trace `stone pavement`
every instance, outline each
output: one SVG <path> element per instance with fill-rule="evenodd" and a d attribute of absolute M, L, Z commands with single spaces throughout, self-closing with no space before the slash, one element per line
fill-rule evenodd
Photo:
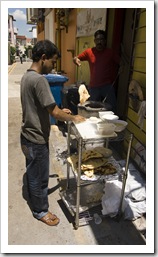
<path fill-rule="evenodd" d="M 20 80 L 25 71 L 30 67 L 31 63 L 29 62 L 24 62 L 23 64 L 15 63 L 9 71 L 8 78 L 8 104 L 9 108 L 8 119 L 8 244 L 11 248 L 12 254 L 18 247 L 23 246 L 21 253 L 33 252 L 36 253 L 42 252 L 57 253 L 100 253 L 106 253 L 124 252 L 121 247 L 122 245 L 131 246 L 135 246 L 132 250 L 130 247 L 130 251 L 126 248 L 126 253 L 131 252 L 137 252 L 137 247 L 146 245 L 146 241 L 141 231 L 145 229 L 145 218 L 139 219 L 135 222 L 122 220 L 118 222 L 108 217 L 103 219 L 102 223 L 100 225 L 96 225 L 93 219 L 88 220 L 87 222 L 84 216 L 84 223 L 80 226 L 78 230 L 75 230 L 72 224 L 72 218 L 63 204 L 59 195 L 59 185 L 57 177 L 54 175 L 57 174 L 61 180 L 62 179 L 66 178 L 66 164 L 64 163 L 62 158 L 58 158 L 66 149 L 66 138 L 56 125 L 51 126 L 50 145 L 50 163 L 49 198 L 50 210 L 59 216 L 61 223 L 56 227 L 50 227 L 39 221 L 33 218 L 27 200 L 25 169 L 25 160 L 20 148 L 19 138 L 21 119 L 20 90 Z M 73 246 L 81 246 L 78 248 L 73 249 Z M 29 250 L 32 245 L 33 250 Z M 103 248 L 98 248 L 103 246 L 107 246 Z M 113 244 L 115 247 L 110 248 Z"/>

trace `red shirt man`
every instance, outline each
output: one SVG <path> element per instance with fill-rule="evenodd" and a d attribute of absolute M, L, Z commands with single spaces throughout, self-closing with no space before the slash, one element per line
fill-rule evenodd
<path fill-rule="evenodd" d="M 86 50 L 73 59 L 74 63 L 78 66 L 79 66 L 81 65 L 81 61 L 88 61 L 90 70 L 90 82 L 89 87 L 90 99 L 94 101 L 101 101 L 106 97 L 107 97 L 106 102 L 107 102 L 111 105 L 113 110 L 115 111 L 116 109 L 116 98 L 114 88 L 110 86 L 114 82 L 115 76 L 116 66 L 119 64 L 120 60 L 119 56 L 115 54 L 115 53 L 112 49 L 106 48 L 106 32 L 102 30 L 99 30 L 95 32 L 94 37 L 95 47 L 86 49 Z"/>
<path fill-rule="evenodd" d="M 87 49 L 82 53 L 78 55 L 78 59 L 81 61 L 88 61 L 90 69 L 90 82 L 89 87 L 99 87 L 107 85 L 112 83 L 114 79 L 114 75 L 115 65 L 120 62 L 118 56 L 115 55 L 113 50 L 108 48 L 104 48 L 102 51 L 98 51 L 96 47 L 92 47 L 94 48 L 89 48 Z"/>

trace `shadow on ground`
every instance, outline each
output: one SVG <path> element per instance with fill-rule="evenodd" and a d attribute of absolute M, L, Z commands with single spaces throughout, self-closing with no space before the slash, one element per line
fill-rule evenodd
<path fill-rule="evenodd" d="M 81 209 L 79 218 L 80 222 L 80 225 L 78 229 L 80 229 L 80 226 L 89 226 L 99 245 L 146 245 L 145 239 L 142 234 L 145 234 L 145 231 L 141 231 L 136 228 L 132 221 L 128 220 L 124 220 L 123 215 L 117 219 L 116 217 L 112 218 L 102 215 L 102 207 L 100 202 L 96 203 L 88 208 L 84 209 L 86 200 L 89 199 L 89 195 L 90 193 L 94 194 L 96 192 L 91 192 L 91 184 L 90 186 L 82 187 L 81 194 L 81 205 L 82 211 Z M 54 174 L 49 177 L 57 179 L 58 183 L 53 187 L 48 189 L 48 194 L 51 194 L 57 190 L 59 190 L 59 193 L 64 192 L 66 187 L 67 179 L 63 178 L 64 179 L 58 178 L 58 174 Z M 70 187 L 68 199 L 73 206 L 75 206 L 76 200 L 76 181 L 74 178 L 70 178 Z M 60 208 L 64 214 L 68 221 L 73 227 L 75 218 L 69 211 L 63 201 L 64 200 L 57 200 Z M 29 194 L 27 188 L 27 178 L 25 173 L 23 177 L 23 184 L 22 193 L 23 197 L 27 202 L 30 209 L 32 209 L 29 199 Z M 102 220 L 101 224 L 95 224 L 93 217 L 94 213 L 98 213 L 101 216 Z M 102 192 L 102 184 L 96 183 L 97 187 L 97 193 L 99 187 Z"/>
<path fill-rule="evenodd" d="M 80 212 L 80 225 L 78 229 L 80 229 L 80 226 L 90 226 L 91 229 L 99 245 L 146 245 L 145 238 L 141 235 L 145 233 L 143 232 L 145 231 L 138 231 L 136 227 L 134 225 L 132 221 L 128 220 L 124 220 L 123 216 L 118 217 L 118 216 L 111 218 L 108 216 L 104 216 L 101 211 L 102 209 L 101 203 L 99 203 L 92 207 L 84 211 Z M 66 206 L 62 200 L 59 200 L 58 203 L 69 223 L 72 223 L 72 227 L 74 222 L 74 218 L 70 213 Z M 93 217 L 94 213 L 98 213 L 101 217 L 102 219 L 102 223 L 100 224 L 95 224 Z M 60 191 L 64 190 L 66 185 L 66 179 L 63 179 L 59 181 L 59 185 Z M 81 192 L 81 206 L 84 201 L 83 199 L 84 197 Z M 70 179 L 71 186 L 72 185 L 74 184 L 74 178 Z M 71 190 L 71 194 L 72 196 L 73 187 Z M 84 218 L 84 222 L 83 224 L 83 220 Z"/>

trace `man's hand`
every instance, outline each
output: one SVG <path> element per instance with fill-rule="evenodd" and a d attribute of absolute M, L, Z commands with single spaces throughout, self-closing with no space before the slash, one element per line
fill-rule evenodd
<path fill-rule="evenodd" d="M 62 111 L 56 104 L 54 108 L 54 106 L 49 107 L 48 110 L 49 114 L 56 119 L 62 121 L 72 121 L 76 123 L 82 122 L 86 120 L 86 118 L 79 115 L 71 115 L 70 116 L 71 112 L 70 110 L 65 108 Z"/>
<path fill-rule="evenodd" d="M 77 66 L 81 66 L 80 58 L 79 60 L 76 56 L 75 58 L 74 56 L 73 61 Z"/>
<path fill-rule="evenodd" d="M 61 110 L 68 114 L 72 114 L 71 110 L 67 109 L 68 108 L 64 108 Z"/>
<path fill-rule="evenodd" d="M 80 123 L 86 121 L 86 118 L 82 116 L 78 115 L 71 116 L 73 117 L 73 122 L 78 123 Z"/>

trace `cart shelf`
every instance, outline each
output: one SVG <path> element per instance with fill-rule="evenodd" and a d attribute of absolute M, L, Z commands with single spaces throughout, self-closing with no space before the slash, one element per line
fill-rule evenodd
<path fill-rule="evenodd" d="M 124 182 L 121 196 L 121 200 L 123 198 L 126 178 L 128 167 L 129 158 L 130 150 L 131 146 L 132 136 L 129 144 L 129 148 L 127 154 L 126 165 L 126 169 L 123 175 L 122 169 L 117 166 L 117 173 L 115 175 L 111 175 L 101 176 L 97 179 L 93 181 L 81 179 L 81 170 L 82 154 L 83 148 L 86 144 L 99 143 L 105 143 L 106 147 L 108 147 L 109 140 L 117 138 L 117 134 L 113 132 L 113 135 L 98 135 L 95 128 L 94 124 L 86 123 L 82 123 L 76 124 L 72 122 L 68 122 L 68 134 L 67 139 L 68 157 L 70 157 L 71 136 L 73 133 L 78 143 L 78 147 L 77 145 L 78 151 L 77 153 L 78 157 L 78 165 L 77 169 L 73 169 L 72 165 L 67 161 L 67 170 L 66 189 L 60 192 L 60 196 L 69 211 L 71 215 L 75 217 L 75 221 L 74 226 L 77 230 L 79 226 L 79 216 L 80 212 L 84 211 L 88 208 L 95 206 L 101 202 L 101 198 L 103 194 L 103 189 L 105 185 L 106 180 L 112 180 L 120 178 L 120 176 L 124 176 Z M 73 173 L 75 181 L 74 188 L 70 187 L 70 167 Z M 109 157 L 114 161 L 116 166 L 117 162 L 113 157 Z M 120 203 L 122 202 L 120 199 Z"/>

